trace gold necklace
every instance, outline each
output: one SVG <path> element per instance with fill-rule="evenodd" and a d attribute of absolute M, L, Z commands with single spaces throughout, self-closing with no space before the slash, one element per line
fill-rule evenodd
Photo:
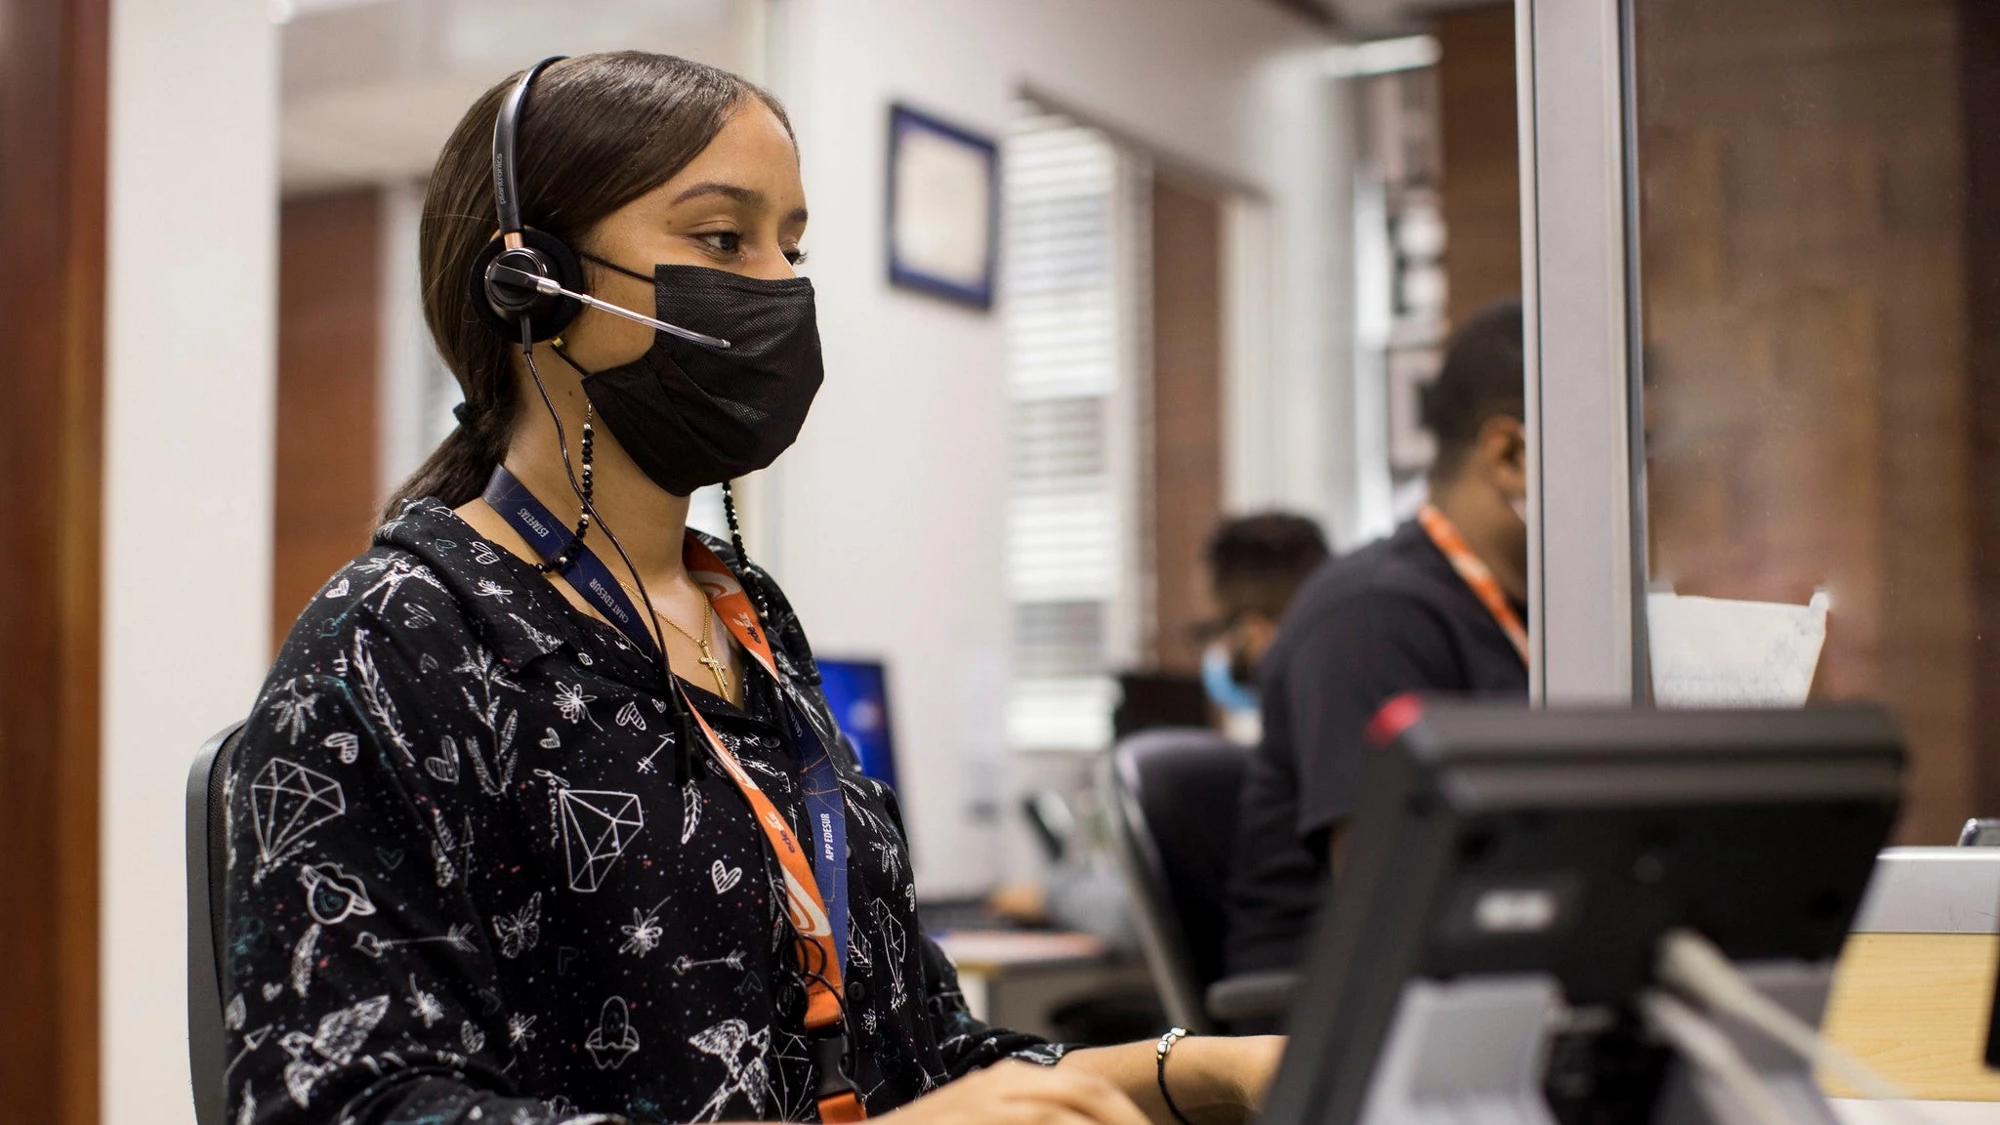
<path fill-rule="evenodd" d="M 697 638 L 656 608 L 652 611 L 655 617 L 698 646 L 701 653 L 698 662 L 707 668 L 716 682 L 717 694 L 724 699 L 730 698 L 729 679 L 724 663 L 713 654 L 711 644 L 713 613 L 704 598 L 702 625 L 702 634 Z M 629 592 L 637 594 L 636 590 L 621 580 L 619 584 Z"/>

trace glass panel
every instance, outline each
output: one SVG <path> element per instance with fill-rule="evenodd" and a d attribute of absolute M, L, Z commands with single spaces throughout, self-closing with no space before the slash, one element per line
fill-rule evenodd
<path fill-rule="evenodd" d="M 1902 830 L 1904 843 L 1949 843 L 1967 815 L 2000 813 L 1995 769 L 2000 670 L 2000 507 L 1987 500 L 1987 467 L 2000 450 L 2000 376 L 1989 361 L 2000 338 L 1994 268 L 2000 232 L 1993 219 L 2000 147 L 1996 22 L 1987 5 L 1940 0 L 1631 0 L 1650 572 L 1655 591 L 1805 605 L 1817 590 L 1829 595 L 1824 652 L 1811 683 L 1812 700 L 1882 699 L 1899 711 L 1914 753 L 1913 787 Z M 1654 691 L 1667 703 L 1671 685 L 1736 683 L 1717 637 L 1727 635 L 1767 669 L 1798 637 L 1765 635 L 1755 612 L 1732 609 L 1713 633 L 1698 635 L 1686 610 L 1650 599 Z M 1674 642 L 1680 656 L 1662 660 L 1661 644 Z"/>

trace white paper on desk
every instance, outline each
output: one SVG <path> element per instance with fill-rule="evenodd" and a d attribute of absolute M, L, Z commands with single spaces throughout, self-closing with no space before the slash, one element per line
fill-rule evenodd
<path fill-rule="evenodd" d="M 1806 606 L 1653 593 L 1648 595 L 1648 630 L 1655 703 L 1669 708 L 1801 707 L 1805 704 L 1825 638 L 1828 597 L 1819 591 Z"/>

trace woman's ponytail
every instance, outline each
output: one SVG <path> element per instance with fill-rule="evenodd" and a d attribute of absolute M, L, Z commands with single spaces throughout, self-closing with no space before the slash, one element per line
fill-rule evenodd
<path fill-rule="evenodd" d="M 453 412 L 459 423 L 411 476 L 396 488 L 384 505 L 380 518 L 383 523 L 395 519 L 409 501 L 430 496 L 454 508 L 481 496 L 494 469 L 505 457 L 518 404 L 510 393 L 505 402 L 462 402 Z M 511 389 L 511 383 L 496 381 L 491 385 Z"/>

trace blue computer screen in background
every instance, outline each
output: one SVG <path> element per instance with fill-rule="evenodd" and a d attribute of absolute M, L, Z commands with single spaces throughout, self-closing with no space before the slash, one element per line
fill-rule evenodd
<path fill-rule="evenodd" d="M 865 774 L 895 788 L 897 780 L 891 719 L 887 697 L 885 668 L 881 661 L 821 659 L 817 663 L 822 679 L 822 686 L 836 722 L 857 750 Z"/>

